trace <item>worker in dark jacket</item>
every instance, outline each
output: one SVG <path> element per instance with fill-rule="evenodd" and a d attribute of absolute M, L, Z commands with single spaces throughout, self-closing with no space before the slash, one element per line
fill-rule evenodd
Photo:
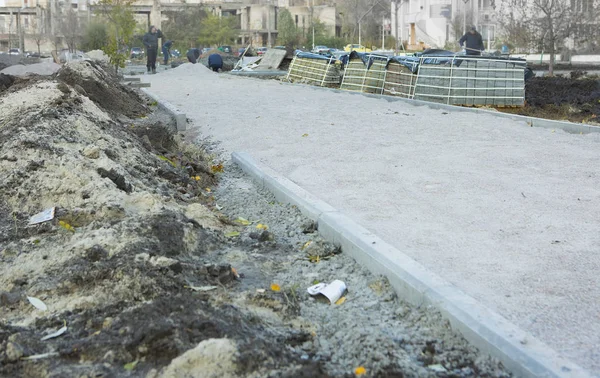
<path fill-rule="evenodd" d="M 462 48 L 464 43 L 465 45 L 464 47 L 467 55 L 481 55 L 481 52 L 485 50 L 481 34 L 477 32 L 476 28 L 473 26 L 467 33 L 460 38 L 459 44 Z"/>
<path fill-rule="evenodd" d="M 214 72 L 218 72 L 223 66 L 223 62 L 222 58 L 219 54 L 215 53 L 208 56 L 208 65 Z"/>
<path fill-rule="evenodd" d="M 153 74 L 156 73 L 156 61 L 158 49 L 158 39 L 163 37 L 163 33 L 154 26 L 150 26 L 149 32 L 144 35 L 143 39 L 143 43 L 146 48 L 147 52 L 147 69 L 148 73 L 152 72 Z"/>
<path fill-rule="evenodd" d="M 201 54 L 200 49 L 196 48 L 192 48 L 187 51 L 186 56 L 189 62 L 196 64 Z"/>
<path fill-rule="evenodd" d="M 173 41 L 169 40 L 165 42 L 164 42 L 162 46 L 162 49 L 164 64 L 166 66 L 170 57 L 171 56 L 170 51 Z"/>

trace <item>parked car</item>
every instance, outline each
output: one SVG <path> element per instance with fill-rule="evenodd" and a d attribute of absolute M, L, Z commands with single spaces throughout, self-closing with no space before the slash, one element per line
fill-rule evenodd
<path fill-rule="evenodd" d="M 268 48 L 266 47 L 258 47 L 256 50 L 257 55 L 260 56 L 264 55 L 267 52 Z"/>
<path fill-rule="evenodd" d="M 207 53 L 211 50 L 213 49 L 209 47 L 206 47 L 201 50 L 202 55 L 203 55 Z"/>
<path fill-rule="evenodd" d="M 218 47 L 218 51 L 219 50 L 226 53 L 232 53 L 233 51 L 233 50 L 231 46 L 224 45 L 226 46 L 222 46 Z"/>
<path fill-rule="evenodd" d="M 21 54 L 21 50 L 18 48 L 11 48 L 10 50 L 9 48 L 8 54 L 11 55 L 19 55 Z"/>
<path fill-rule="evenodd" d="M 350 44 L 344 47 L 344 51 L 349 52 L 353 51 L 362 52 L 372 52 L 372 50 L 362 45 L 358 44 Z"/>
<path fill-rule="evenodd" d="M 315 46 L 314 49 L 311 50 L 312 53 L 320 54 L 327 53 L 329 52 L 329 48 L 327 46 L 321 45 L 317 45 L 319 46 Z"/>
<path fill-rule="evenodd" d="M 245 54 L 244 53 L 246 49 L 244 48 L 238 48 L 237 53 L 236 52 L 237 56 L 241 56 Z"/>
<path fill-rule="evenodd" d="M 170 52 L 171 56 L 177 58 L 181 56 L 181 55 L 180 51 L 176 49 L 174 49 L 170 50 Z"/>
<path fill-rule="evenodd" d="M 144 50 L 140 47 L 132 47 L 130 51 L 130 57 L 131 59 L 135 59 L 142 58 L 144 55 Z"/>
<path fill-rule="evenodd" d="M 274 49 L 285 50 L 287 50 L 286 46 L 275 46 Z"/>

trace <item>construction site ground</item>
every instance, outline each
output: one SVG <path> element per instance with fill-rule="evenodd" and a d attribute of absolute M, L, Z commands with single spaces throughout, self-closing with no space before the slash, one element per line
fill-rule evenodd
<path fill-rule="evenodd" d="M 189 137 L 219 150 L 222 158 L 227 159 L 232 151 L 245 151 L 349 216 L 365 227 L 560 353 L 597 375 L 600 371 L 600 283 L 598 279 L 600 234 L 600 178 L 597 167 L 600 134 L 574 135 L 559 130 L 529 127 L 526 123 L 484 114 L 437 109 L 363 96 L 359 94 L 213 73 L 200 65 L 186 65 L 143 79 L 152 83 L 152 91 L 185 112 L 190 121 Z"/>
<path fill-rule="evenodd" d="M 168 91 L 177 91 L 183 79 L 196 83 L 178 90 L 203 112 L 193 115 L 195 128 L 189 131 L 186 140 L 174 133 L 173 120 L 152 100 L 123 85 L 97 62 L 69 62 L 53 76 L 12 77 L 0 74 L 0 322 L 0 377 L 196 377 L 200 378 L 259 377 L 509 377 L 501 363 L 481 353 L 456 333 L 434 308 L 410 306 L 398 299 L 384 276 L 374 276 L 333 245 L 324 242 L 313 224 L 294 207 L 278 203 L 271 194 L 255 186 L 229 159 L 230 144 L 218 142 L 208 125 L 247 135 L 249 144 L 265 132 L 244 128 L 248 119 L 276 121 L 258 109 L 237 112 L 234 105 L 245 100 L 247 92 L 233 102 L 220 99 L 229 89 L 211 99 L 203 90 L 218 91 L 221 83 L 245 86 L 249 82 L 213 75 L 202 65 L 188 65 L 151 76 L 157 87 L 173 85 Z M 337 279 L 345 282 L 349 290 L 334 304 L 308 294 L 307 288 L 319 282 L 328 283 Z M 46 209 L 54 209 L 54 215 L 32 223 L 32 217 Z M 310 141 L 300 135 L 288 143 Z M 269 146 L 285 153 L 286 144 Z M 282 122 L 271 123 L 275 135 Z M 264 88 L 279 88 L 275 82 Z"/>

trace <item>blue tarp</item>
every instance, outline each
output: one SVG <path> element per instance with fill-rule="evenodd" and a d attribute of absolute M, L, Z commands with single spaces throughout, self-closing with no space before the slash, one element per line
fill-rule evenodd
<path fill-rule="evenodd" d="M 417 72 L 420 63 L 425 64 L 438 65 L 453 64 L 459 68 L 464 60 L 462 57 L 481 60 L 504 60 L 507 62 L 525 66 L 527 62 L 523 59 L 491 56 L 483 56 L 465 55 L 461 53 L 455 53 L 450 51 L 435 49 L 429 49 L 422 52 L 413 54 L 415 56 L 397 56 L 390 58 L 388 62 L 396 62 L 405 66 L 410 69 L 413 73 Z"/>

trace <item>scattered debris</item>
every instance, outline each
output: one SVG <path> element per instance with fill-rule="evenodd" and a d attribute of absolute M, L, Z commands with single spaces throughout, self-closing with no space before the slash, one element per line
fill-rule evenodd
<path fill-rule="evenodd" d="M 346 285 L 343 281 L 337 280 L 333 280 L 330 284 L 320 283 L 312 286 L 307 289 L 307 292 L 311 295 L 315 296 L 320 294 L 327 298 L 331 304 L 342 304 L 345 300 L 339 303 L 337 303 L 341 298 L 346 291 L 347 290 Z"/>
<path fill-rule="evenodd" d="M 52 333 L 47 335 L 40 339 L 41 341 L 45 341 L 60 336 L 66 332 L 68 328 L 67 329 L 66 321 L 64 321 L 64 326 L 55 332 Z"/>
<path fill-rule="evenodd" d="M 47 311 L 48 309 L 45 303 L 39 299 L 34 297 L 30 297 L 28 296 L 27 298 L 28 300 L 33 306 L 41 311 Z"/>
<path fill-rule="evenodd" d="M 53 219 L 54 217 L 55 211 L 55 207 L 51 207 L 51 208 L 46 209 L 39 213 L 38 213 L 31 217 L 28 224 L 33 225 L 45 222 Z"/>

